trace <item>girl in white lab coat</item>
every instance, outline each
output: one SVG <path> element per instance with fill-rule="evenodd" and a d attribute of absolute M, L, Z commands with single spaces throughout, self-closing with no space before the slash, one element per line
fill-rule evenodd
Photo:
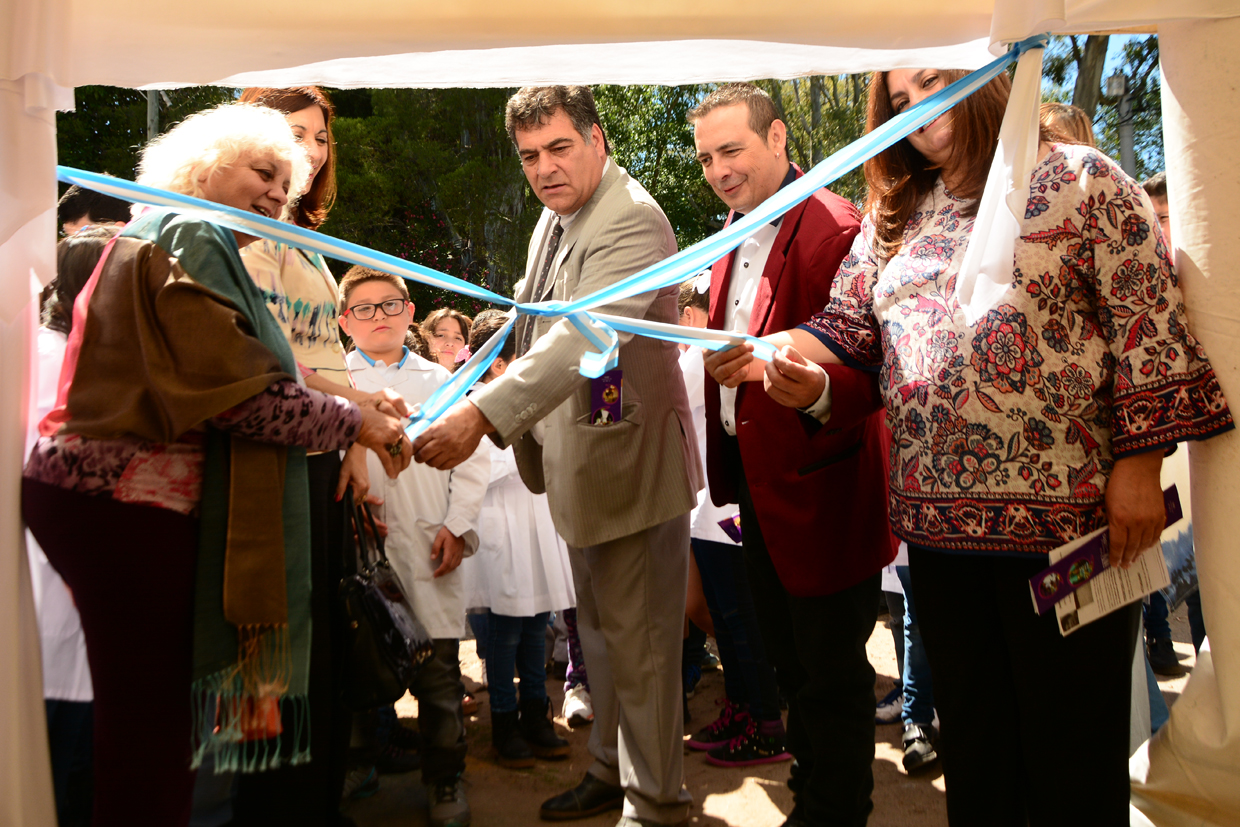
<path fill-rule="evenodd" d="M 545 636 L 549 613 L 576 605 L 566 544 L 555 532 L 545 494 L 533 495 L 520 479 L 512 448 L 500 449 L 488 440 L 483 440 L 491 454 L 491 474 L 479 522 L 479 548 L 466 565 L 466 580 L 475 584 L 470 606 L 484 605 L 490 608 L 487 662 L 494 752 L 503 767 L 532 767 L 535 757 L 562 758 L 569 754 L 569 743 L 558 737 L 548 716 L 549 700 L 546 691 Z M 468 346 L 475 354 L 507 320 L 501 311 L 484 311 L 475 318 Z M 483 380 L 484 384 L 502 374 L 515 355 L 515 338 L 509 337 Z M 520 675 L 520 701 L 513 679 L 514 670 Z"/>

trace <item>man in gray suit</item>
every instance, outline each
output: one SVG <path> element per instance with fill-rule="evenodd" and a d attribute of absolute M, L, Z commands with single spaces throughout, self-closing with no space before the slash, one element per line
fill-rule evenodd
<path fill-rule="evenodd" d="M 414 444 L 416 460 L 445 469 L 468 457 L 485 434 L 502 446 L 513 445 L 523 480 L 533 492 L 546 491 L 556 528 L 569 544 L 578 602 L 578 629 L 589 672 L 595 717 L 589 748 L 596 760 L 579 786 L 544 803 L 539 815 L 550 820 L 581 818 L 624 805 L 620 826 L 685 823 L 691 799 L 682 782 L 681 642 L 687 581 L 689 534 L 688 513 L 701 486 L 699 460 L 675 344 L 620 333 L 620 397 L 578 374 L 581 355 L 597 350 L 569 320 L 522 316 L 515 326 L 519 356 L 502 376 L 454 407 Z M 653 198 L 611 159 L 589 87 L 523 88 L 507 102 L 506 123 L 533 191 L 546 207 L 530 242 L 525 279 L 516 289 L 519 301 L 572 300 L 588 296 L 676 252 L 672 227 Z M 605 313 L 676 323 L 676 287 L 617 301 L 600 309 Z"/>

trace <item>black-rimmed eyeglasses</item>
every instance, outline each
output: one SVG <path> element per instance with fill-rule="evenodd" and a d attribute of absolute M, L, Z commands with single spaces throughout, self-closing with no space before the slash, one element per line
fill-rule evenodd
<path fill-rule="evenodd" d="M 357 304 L 347 309 L 345 315 L 353 315 L 356 320 L 369 320 L 375 317 L 377 307 L 381 310 L 386 317 L 393 317 L 404 311 L 408 300 L 402 299 L 392 299 L 379 304 L 369 303 Z"/>

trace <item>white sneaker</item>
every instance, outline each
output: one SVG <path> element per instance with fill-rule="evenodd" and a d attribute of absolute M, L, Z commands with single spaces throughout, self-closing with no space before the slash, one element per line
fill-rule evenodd
<path fill-rule="evenodd" d="M 464 793 L 460 779 L 456 779 L 427 785 L 426 789 L 429 806 L 429 820 L 432 827 L 468 827 L 471 822 L 471 812 Z"/>
<path fill-rule="evenodd" d="M 594 715 L 590 695 L 584 686 L 579 685 L 571 688 L 565 695 L 562 710 L 563 716 L 571 728 L 576 728 L 592 723 L 594 719 Z"/>
<path fill-rule="evenodd" d="M 379 791 L 379 777 L 375 766 L 356 767 L 349 771 L 346 776 L 342 796 L 342 803 L 354 799 L 366 798 L 373 795 Z"/>
<path fill-rule="evenodd" d="M 875 724 L 891 724 L 901 720 L 902 710 L 904 699 L 903 694 L 893 690 L 876 705 Z"/>

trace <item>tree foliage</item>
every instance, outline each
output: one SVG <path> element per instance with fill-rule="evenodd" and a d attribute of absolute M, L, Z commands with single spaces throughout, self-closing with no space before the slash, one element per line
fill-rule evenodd
<path fill-rule="evenodd" d="M 681 248 L 697 242 L 721 228 L 727 213 L 706 182 L 697 161 L 692 128 L 687 121 L 687 112 L 702 99 L 710 87 L 698 85 L 679 86 L 601 86 L 594 89 L 600 117 L 612 148 L 613 158 L 647 189 L 664 210 L 674 230 Z"/>
<path fill-rule="evenodd" d="M 75 89 L 75 111 L 57 113 L 57 138 L 59 164 L 129 179 L 134 179 L 139 149 L 147 142 L 147 94 L 136 90 L 104 86 L 86 86 Z M 161 94 L 159 126 L 162 133 L 192 113 L 234 99 L 234 90 L 215 87 L 192 87 L 167 91 Z"/>
<path fill-rule="evenodd" d="M 525 180 L 516 152 L 502 125 L 508 89 L 360 89 L 329 91 L 337 108 L 338 198 L 323 232 L 451 274 L 508 296 L 523 274 L 529 238 L 542 208 Z M 728 211 L 703 178 L 686 115 L 714 85 L 599 87 L 595 88 L 601 119 L 616 161 L 651 192 L 667 213 L 682 249 L 722 227 Z M 862 75 L 759 81 L 771 95 L 788 127 L 790 159 L 806 169 L 862 134 L 866 82 Z M 146 97 L 140 92 L 108 87 L 78 88 L 78 111 L 59 116 L 61 163 L 132 179 L 139 146 L 146 140 Z M 206 87 L 172 91 L 160 117 L 163 130 L 192 112 L 235 97 L 236 91 Z M 458 294 L 410 284 L 420 317 L 441 306 L 452 306 L 473 316 L 485 304 Z M 832 188 L 858 203 L 864 196 L 861 172 L 855 171 Z M 348 264 L 332 261 L 333 273 L 341 275 Z"/>
<path fill-rule="evenodd" d="M 1044 63 L 1044 95 L 1047 99 L 1073 103 L 1089 112 L 1091 100 L 1096 103 L 1092 115 L 1095 137 L 1098 147 L 1110 157 L 1120 161 L 1118 97 L 1105 94 L 1104 68 L 1098 57 L 1097 41 L 1102 41 L 1102 52 L 1106 50 L 1106 38 L 1097 36 L 1052 37 Z M 1156 35 L 1128 39 L 1122 46 L 1120 66 L 1115 71 L 1126 76 L 1131 97 L 1137 179 L 1141 180 L 1165 168 L 1161 106 L 1158 39 Z"/>
<path fill-rule="evenodd" d="M 336 125 L 339 195 L 325 232 L 425 265 L 507 295 L 523 273 L 527 243 L 540 208 L 527 187 L 517 157 L 503 127 L 503 105 L 511 91 L 453 89 L 443 90 L 375 89 L 332 93 L 339 106 Z M 441 306 L 452 306 L 472 315 L 484 307 L 480 301 L 411 284 L 420 315 Z"/>

